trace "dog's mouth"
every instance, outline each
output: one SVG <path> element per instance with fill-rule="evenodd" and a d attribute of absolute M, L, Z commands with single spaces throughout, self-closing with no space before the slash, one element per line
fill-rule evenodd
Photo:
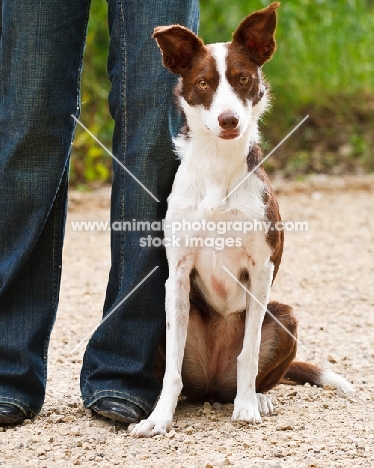
<path fill-rule="evenodd" d="M 233 130 L 225 130 L 220 133 L 219 137 L 223 139 L 228 140 L 234 139 L 240 136 L 240 134 L 239 130 L 235 129 Z"/>

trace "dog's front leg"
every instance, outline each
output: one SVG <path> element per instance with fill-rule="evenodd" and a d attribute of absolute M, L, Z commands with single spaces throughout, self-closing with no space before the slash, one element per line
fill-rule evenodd
<path fill-rule="evenodd" d="M 166 289 L 166 366 L 161 395 L 153 411 L 148 418 L 136 425 L 130 434 L 139 437 L 145 437 L 160 434 L 165 434 L 171 427 L 174 412 L 182 386 L 181 370 L 187 334 L 190 304 L 189 296 L 190 290 L 190 274 L 192 267 L 188 259 L 183 262 L 178 262 L 178 266 L 170 271 L 170 275 L 165 285 Z"/>
<path fill-rule="evenodd" d="M 262 399 L 258 400 L 256 393 L 255 383 L 258 372 L 259 351 L 261 339 L 261 329 L 268 301 L 274 266 L 272 262 L 268 261 L 258 271 L 256 267 L 251 276 L 251 285 L 250 290 L 251 296 L 247 292 L 245 330 L 242 350 L 237 359 L 237 394 L 234 403 L 234 408 L 232 420 L 237 420 L 246 421 L 252 423 L 257 423 L 261 422 L 259 407 L 264 407 Z M 269 401 L 269 412 L 271 412 L 271 404 Z"/>

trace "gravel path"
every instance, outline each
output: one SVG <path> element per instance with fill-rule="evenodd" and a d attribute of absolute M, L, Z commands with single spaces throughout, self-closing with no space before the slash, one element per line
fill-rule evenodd
<path fill-rule="evenodd" d="M 80 405 L 79 376 L 84 344 L 72 355 L 71 350 L 99 323 L 109 268 L 109 232 L 73 232 L 71 221 L 108 220 L 109 189 L 105 188 L 86 194 L 72 191 L 66 237 L 60 307 L 50 346 L 47 396 L 42 412 L 33 420 L 16 427 L 0 428 L 0 467 L 68 467 L 78 465 L 86 467 L 189 467 L 214 468 L 224 466 L 252 468 L 374 467 L 374 253 L 374 177 L 335 179 L 315 178 L 303 183 L 275 181 L 283 219 L 287 221 L 308 221 L 308 232 L 287 232 L 283 261 L 270 297 L 292 305 L 299 319 L 299 339 L 306 349 L 299 347 L 298 358 L 321 364 L 347 377 L 355 386 L 357 393 L 348 397 L 328 388 L 322 389 L 305 386 L 279 386 L 270 392 L 275 410 L 274 415 L 263 418 L 263 423 L 255 427 L 230 422 L 232 406 L 216 404 L 192 405 L 184 401 L 177 407 L 172 430 L 167 436 L 158 436 L 152 439 L 132 439 L 125 426 L 93 416 Z"/>

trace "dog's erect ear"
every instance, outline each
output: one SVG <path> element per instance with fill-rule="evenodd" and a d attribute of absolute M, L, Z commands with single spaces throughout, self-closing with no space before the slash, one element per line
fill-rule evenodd
<path fill-rule="evenodd" d="M 191 30 L 179 25 L 173 25 L 171 26 L 160 26 L 155 28 L 152 37 L 156 40 L 158 45 L 162 52 L 164 65 L 172 72 L 178 74 L 182 74 L 189 69 L 192 58 L 196 53 L 197 51 L 205 49 L 203 41 L 194 34 Z"/>
<path fill-rule="evenodd" d="M 259 66 L 261 66 L 270 59 L 276 48 L 276 43 L 274 37 L 276 26 L 276 10 L 280 5 L 280 3 L 276 2 L 270 5 L 266 8 L 253 13 L 243 20 L 233 35 L 233 43 L 237 43 L 241 46 L 243 46 L 248 50 L 251 60 Z"/>

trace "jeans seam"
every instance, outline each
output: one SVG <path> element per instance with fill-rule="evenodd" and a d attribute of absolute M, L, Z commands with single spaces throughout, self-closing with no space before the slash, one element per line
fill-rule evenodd
<path fill-rule="evenodd" d="M 49 330 L 44 345 L 44 351 L 43 355 L 44 361 L 44 386 L 46 386 L 47 378 L 47 366 L 48 350 L 50 341 L 50 337 L 53 327 L 58 304 L 59 290 L 59 286 L 61 278 L 60 263 L 58 260 L 59 252 L 57 245 L 59 241 L 59 234 L 60 236 L 59 228 L 61 224 L 61 205 L 64 199 L 64 195 L 66 188 L 60 185 L 59 189 L 56 196 L 55 203 L 53 226 L 52 262 L 52 278 L 53 282 L 52 295 L 52 305 L 54 313 L 50 317 Z M 66 166 L 61 182 L 66 185 L 65 177 L 67 177 L 67 168 Z M 57 265 L 57 272 L 56 269 L 56 263 Z"/>
<path fill-rule="evenodd" d="M 122 75 L 123 79 L 121 85 L 121 105 L 123 113 L 123 126 L 121 146 L 123 157 L 123 163 L 126 164 L 126 153 L 128 144 L 127 139 L 127 107 L 125 103 L 127 91 L 127 78 L 126 74 L 127 66 L 127 54 L 126 31 L 125 32 L 126 25 L 122 2 L 119 2 L 119 15 L 121 26 L 123 41 L 121 41 L 122 47 L 121 62 Z M 120 258 L 121 263 L 120 270 L 121 283 L 123 282 L 125 266 L 125 236 L 122 231 L 120 244 L 121 246 Z M 125 196 L 126 174 L 123 174 L 123 178 L 121 180 L 122 193 L 121 194 L 121 219 L 124 220 L 125 216 Z M 119 281 L 117 297 L 119 296 L 121 290 Z"/>
<path fill-rule="evenodd" d="M 87 29 L 88 25 L 89 15 L 91 0 L 89 0 L 86 5 L 85 27 L 85 31 L 82 43 L 81 42 L 80 60 L 80 64 L 78 70 L 78 75 L 76 93 L 76 117 L 78 117 L 80 113 L 80 99 L 81 91 L 80 93 L 83 66 L 84 52 L 86 43 L 87 33 Z M 72 139 L 74 139 L 74 132 L 73 131 L 73 135 Z M 74 122 L 74 126 L 76 126 L 76 122 Z"/>

